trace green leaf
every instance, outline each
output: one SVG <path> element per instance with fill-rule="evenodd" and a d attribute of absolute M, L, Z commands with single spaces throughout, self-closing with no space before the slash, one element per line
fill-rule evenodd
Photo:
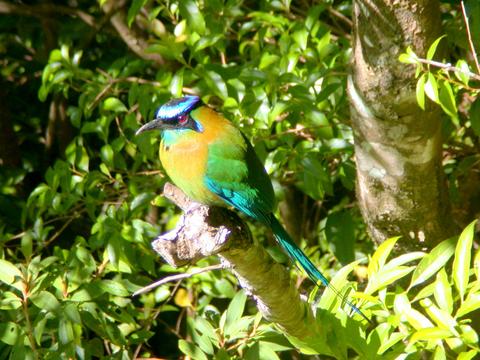
<path fill-rule="evenodd" d="M 296 31 L 291 35 L 293 40 L 297 43 L 301 50 L 306 50 L 309 33 L 308 33 L 307 29 L 303 28 L 300 30 Z"/>
<path fill-rule="evenodd" d="M 178 3 L 180 12 L 182 17 L 186 18 L 189 24 L 193 30 L 200 34 L 204 34 L 206 25 L 205 26 L 205 21 L 203 16 L 195 1 L 191 0 L 183 0 Z"/>
<path fill-rule="evenodd" d="M 388 239 L 381 244 L 375 252 L 372 257 L 369 263 L 368 268 L 368 276 L 370 277 L 374 274 L 378 272 L 385 264 L 386 260 L 390 254 L 392 250 L 399 238 L 400 237 L 394 237 L 389 239 Z"/>
<path fill-rule="evenodd" d="M 212 91 L 218 96 L 222 99 L 224 100 L 229 97 L 228 96 L 228 90 L 224 80 L 223 79 L 221 75 L 214 71 L 206 71 L 202 74 L 203 76 L 205 81 Z"/>
<path fill-rule="evenodd" d="M 417 82 L 416 89 L 416 96 L 417 102 L 419 106 L 422 110 L 425 110 L 425 85 L 427 74 L 422 74 L 418 80 Z"/>
<path fill-rule="evenodd" d="M 440 308 L 445 311 L 449 314 L 451 314 L 453 310 L 453 301 L 451 287 L 448 278 L 447 273 L 443 267 L 437 274 L 435 283 L 434 294 L 435 299 Z"/>
<path fill-rule="evenodd" d="M 479 248 L 476 252 L 476 253 L 473 260 L 473 265 L 476 276 L 478 281 L 480 282 L 480 250 Z"/>
<path fill-rule="evenodd" d="M 98 285 L 105 291 L 110 294 L 118 296 L 123 296 L 121 297 L 127 296 L 130 294 L 123 284 L 118 281 L 105 279 L 98 282 Z"/>
<path fill-rule="evenodd" d="M 477 346 L 479 343 L 479 336 L 475 329 L 471 326 L 467 324 L 463 324 L 459 326 L 461 334 L 461 337 L 464 342 L 470 345 Z"/>
<path fill-rule="evenodd" d="M 410 339 L 410 342 L 413 343 L 420 341 L 442 340 L 452 336 L 452 333 L 448 330 L 437 327 L 435 327 L 431 328 L 421 329 L 415 332 Z"/>
<path fill-rule="evenodd" d="M 412 64 L 413 64 L 417 63 L 418 59 L 417 55 L 414 53 L 410 46 L 408 46 L 405 53 L 402 53 L 399 57 L 399 61 L 403 63 Z"/>
<path fill-rule="evenodd" d="M 412 266 L 408 267 L 404 266 L 399 266 L 389 269 L 382 269 L 376 273 L 375 273 L 370 277 L 369 275 L 369 281 L 364 293 L 371 294 L 380 289 L 384 288 L 389 285 L 404 277 L 416 268 Z"/>
<path fill-rule="evenodd" d="M 212 343 L 213 343 L 217 346 L 218 346 L 220 339 L 219 335 L 211 323 L 204 318 L 200 316 L 199 316 L 195 318 L 195 330 L 208 337 Z"/>
<path fill-rule="evenodd" d="M 275 360 L 280 359 L 273 349 L 269 345 L 271 344 L 260 341 L 261 342 L 256 342 L 246 350 L 244 357 L 245 360 L 271 360 L 269 359 Z"/>
<path fill-rule="evenodd" d="M 33 248 L 33 241 L 31 232 L 28 231 L 22 236 L 21 241 L 21 248 L 22 252 L 25 257 L 25 258 L 29 258 L 32 254 Z"/>
<path fill-rule="evenodd" d="M 406 337 L 406 335 L 398 332 L 395 332 L 390 335 L 390 337 L 386 340 L 381 339 L 381 345 L 378 349 L 378 354 L 381 355 L 388 350 L 391 350 L 395 344 L 400 343 L 398 342 L 403 341 Z"/>
<path fill-rule="evenodd" d="M 3 322 L 1 323 L 0 324 L 0 341 L 8 345 L 15 345 L 17 342 L 20 334 L 22 334 L 22 330 L 21 330 L 20 326 L 15 323 L 11 322 Z"/>
<path fill-rule="evenodd" d="M 457 358 L 457 360 L 470 360 L 476 358 L 480 353 L 478 350 L 469 350 L 471 351 L 461 352 Z"/>
<path fill-rule="evenodd" d="M 454 283 L 459 292 L 461 300 L 463 301 L 465 292 L 469 281 L 469 273 L 471 261 L 471 254 L 476 220 L 468 225 L 463 231 L 459 237 L 455 251 L 455 255 L 453 265 L 453 277 Z"/>
<path fill-rule="evenodd" d="M 112 111 L 118 113 L 122 112 L 126 112 L 128 111 L 126 107 L 123 103 L 122 101 L 115 97 L 110 97 L 106 99 L 105 99 L 103 103 L 103 109 L 108 111 Z"/>
<path fill-rule="evenodd" d="M 438 326 L 442 328 L 447 329 L 455 336 L 458 337 L 459 335 L 456 329 L 457 323 L 455 319 L 450 315 L 446 312 L 437 307 L 428 297 L 424 299 L 420 300 L 420 303 L 428 315 L 436 324 Z"/>
<path fill-rule="evenodd" d="M 225 332 L 228 335 L 230 331 L 240 319 L 244 311 L 246 301 L 247 297 L 244 291 L 242 290 L 236 294 L 230 303 L 226 311 Z"/>
<path fill-rule="evenodd" d="M 47 291 L 43 290 L 38 293 L 35 294 L 30 297 L 31 301 L 40 309 L 46 310 L 49 311 L 53 311 L 57 310 L 60 306 L 60 304 L 55 296 L 51 293 Z"/>
<path fill-rule="evenodd" d="M 178 343 L 178 348 L 186 355 L 190 357 L 194 360 L 208 360 L 208 359 L 204 352 L 198 347 L 197 346 L 182 339 L 180 339 Z"/>
<path fill-rule="evenodd" d="M 60 343 L 64 344 L 68 344 L 74 340 L 74 333 L 72 323 L 66 319 L 62 318 L 61 318 L 59 322 L 58 336 L 59 336 Z"/>
<path fill-rule="evenodd" d="M 435 351 L 433 355 L 432 360 L 447 360 L 446 352 L 445 348 L 442 343 L 442 345 L 441 346 L 437 346 L 435 347 Z"/>
<path fill-rule="evenodd" d="M 22 291 L 22 281 L 23 277 L 22 273 L 15 265 L 10 262 L 6 260 L 0 259 L 0 281 L 8 285 L 10 285 Z"/>
<path fill-rule="evenodd" d="M 3 291 L 0 300 L 0 310 L 15 310 L 21 307 L 23 302 L 21 298 L 14 293 L 10 291 Z"/>
<path fill-rule="evenodd" d="M 449 82 L 445 81 L 441 81 L 437 84 L 439 84 L 439 102 L 442 108 L 446 114 L 453 118 L 457 118 L 458 114 L 457 113 L 457 109 L 455 97 L 453 91 Z"/>
<path fill-rule="evenodd" d="M 102 161 L 110 168 L 114 168 L 114 152 L 110 144 L 106 144 L 101 148 L 100 153 Z"/>
<path fill-rule="evenodd" d="M 328 216 L 325 226 L 325 234 L 334 254 L 342 264 L 346 264 L 355 260 L 354 252 L 355 232 L 354 226 L 355 224 L 350 212 L 346 211 L 337 211 Z"/>
<path fill-rule="evenodd" d="M 436 103 L 439 103 L 438 88 L 437 82 L 433 74 L 429 72 L 427 75 L 427 80 L 424 87 L 426 95 L 433 101 Z"/>
<path fill-rule="evenodd" d="M 416 59 L 412 57 L 405 53 L 401 53 L 403 54 L 400 54 L 398 59 L 399 59 L 400 62 L 408 64 L 414 64 L 416 63 Z"/>
<path fill-rule="evenodd" d="M 146 4 L 147 0 L 133 0 L 133 1 L 130 7 L 129 8 L 127 16 L 127 23 L 129 27 L 130 27 L 135 17 L 143 6 Z"/>
<path fill-rule="evenodd" d="M 417 330 L 425 328 L 430 328 L 434 327 L 430 320 L 418 311 L 412 308 L 410 303 L 406 294 L 398 294 L 394 300 L 394 309 L 396 314 L 403 318 L 407 321 Z"/>
<path fill-rule="evenodd" d="M 416 268 L 412 276 L 412 279 L 409 288 L 410 289 L 415 286 L 422 283 L 427 280 L 436 273 L 439 269 L 443 267 L 453 254 L 455 250 L 455 238 L 445 240 L 438 245 L 426 256 L 422 259 Z"/>
<path fill-rule="evenodd" d="M 393 268 L 416 260 L 422 258 L 426 255 L 424 252 L 422 252 L 416 251 L 418 252 L 413 252 L 404 254 L 397 257 L 393 259 L 386 264 L 383 269 L 393 269 Z"/>
<path fill-rule="evenodd" d="M 181 97 L 183 92 L 184 69 L 182 68 L 174 75 L 170 84 L 170 90 L 171 94 L 175 97 Z"/>
<path fill-rule="evenodd" d="M 477 97 L 477 98 L 472 104 L 469 111 L 470 121 L 471 126 L 475 134 L 480 137 L 480 97 Z"/>
<path fill-rule="evenodd" d="M 426 60 L 432 60 L 437 48 L 439 43 L 446 35 L 442 35 L 442 36 L 435 40 L 429 48 L 427 52 Z"/>
<path fill-rule="evenodd" d="M 465 60 L 461 59 L 459 60 L 458 60 L 455 67 L 461 70 L 459 71 L 455 71 L 455 76 L 466 86 L 468 86 L 470 75 L 469 77 L 470 69 L 468 64 Z"/>

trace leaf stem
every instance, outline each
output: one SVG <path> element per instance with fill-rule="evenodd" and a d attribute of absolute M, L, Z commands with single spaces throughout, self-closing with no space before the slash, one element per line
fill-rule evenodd
<path fill-rule="evenodd" d="M 478 73 L 480 73 L 480 66 L 479 62 L 472 39 L 469 24 L 468 17 L 465 10 L 464 1 L 461 1 L 461 4 L 462 12 L 466 28 L 468 41 L 469 43 L 470 49 L 472 53 L 477 70 Z"/>
<path fill-rule="evenodd" d="M 476 80 L 480 81 L 480 75 L 472 72 L 470 71 L 466 71 L 460 68 L 456 67 L 449 63 L 444 63 L 432 60 L 425 59 L 416 57 L 416 60 L 421 63 L 428 65 L 429 65 L 443 69 L 447 71 L 455 72 L 459 72 L 469 76 L 470 77 Z"/>

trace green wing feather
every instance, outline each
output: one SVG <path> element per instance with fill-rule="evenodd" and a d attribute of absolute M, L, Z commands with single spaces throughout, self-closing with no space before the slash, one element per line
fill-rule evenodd
<path fill-rule="evenodd" d="M 220 139 L 209 146 L 207 168 L 205 179 L 206 184 L 209 190 L 220 196 L 229 204 L 257 220 L 268 224 L 268 216 L 273 210 L 275 205 L 275 201 L 273 189 L 271 182 L 262 164 L 255 153 L 253 147 L 241 132 L 232 126 L 230 135 L 225 142 Z"/>

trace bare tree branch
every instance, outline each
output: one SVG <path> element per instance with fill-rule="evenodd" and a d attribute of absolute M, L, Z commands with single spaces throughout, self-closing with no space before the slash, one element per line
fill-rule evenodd
<path fill-rule="evenodd" d="M 151 53 L 147 51 L 149 45 L 146 39 L 143 37 L 135 26 L 128 27 L 126 19 L 126 13 L 123 7 L 123 1 L 117 1 L 109 0 L 101 7 L 106 14 L 113 14 L 110 18 L 110 22 L 127 46 L 137 55 L 143 59 L 152 61 L 158 65 L 165 65 L 165 61 L 161 55 L 156 53 Z"/>
<path fill-rule="evenodd" d="M 106 15 L 112 15 L 107 17 L 116 31 L 128 47 L 137 55 L 143 59 L 152 61 L 158 65 L 165 65 L 165 61 L 161 55 L 156 53 L 149 53 L 147 49 L 149 45 L 147 40 L 140 32 L 135 25 L 128 27 L 126 19 L 126 13 L 123 7 L 125 1 L 115 1 L 109 0 L 104 4 L 102 8 Z M 81 10 L 66 6 L 56 5 L 52 3 L 48 3 L 33 5 L 14 4 L 4 1 L 0 1 L 0 14 L 11 14 L 35 17 L 41 19 L 55 13 L 77 17 L 88 25 L 97 30 L 102 26 L 102 22 L 97 22 L 94 17 Z"/>
<path fill-rule="evenodd" d="M 52 3 L 46 3 L 34 5 L 15 4 L 3 1 L 0 1 L 0 14 L 11 14 L 35 17 L 38 18 L 42 18 L 50 14 L 56 13 L 78 17 L 80 19 L 88 25 L 95 28 L 96 26 L 95 18 L 81 10 L 72 8 L 67 6 L 56 5 Z"/>

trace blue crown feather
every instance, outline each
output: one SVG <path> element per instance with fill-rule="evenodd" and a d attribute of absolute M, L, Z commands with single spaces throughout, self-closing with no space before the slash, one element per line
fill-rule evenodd
<path fill-rule="evenodd" d="M 159 119 L 166 120 L 175 118 L 180 115 L 185 114 L 189 112 L 194 108 L 201 102 L 200 97 L 196 96 L 186 96 L 182 98 L 173 99 L 163 105 L 157 110 L 156 114 L 156 118 Z"/>

